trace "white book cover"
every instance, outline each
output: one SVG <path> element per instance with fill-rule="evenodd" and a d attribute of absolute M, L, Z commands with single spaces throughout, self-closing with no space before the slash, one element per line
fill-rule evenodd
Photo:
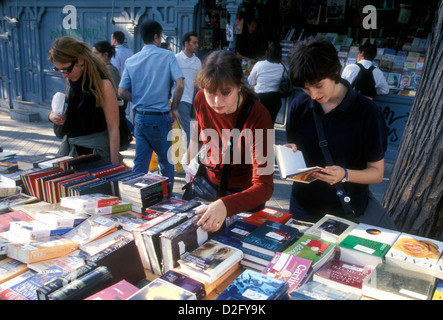
<path fill-rule="evenodd" d="M 362 223 L 359 223 L 349 234 L 348 236 L 353 236 L 374 241 L 392 246 L 400 235 L 400 232 L 398 231 Z"/>

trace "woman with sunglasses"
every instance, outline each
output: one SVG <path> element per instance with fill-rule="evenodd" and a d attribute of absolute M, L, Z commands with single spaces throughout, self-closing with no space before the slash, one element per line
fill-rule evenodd
<path fill-rule="evenodd" d="M 60 116 L 51 112 L 48 119 L 55 124 L 54 128 L 58 137 L 63 138 L 58 154 L 75 156 L 86 154 L 99 154 L 103 160 L 116 164 L 120 162 L 119 146 L 120 142 L 119 131 L 119 115 L 117 99 L 110 75 L 102 61 L 92 53 L 87 44 L 69 37 L 62 37 L 55 40 L 49 52 L 49 59 L 54 65 L 54 71 L 59 71 L 66 80 L 67 86 L 67 109 L 65 114 Z"/>
<path fill-rule="evenodd" d="M 243 82 L 244 77 L 240 60 L 232 52 L 219 50 L 211 53 L 204 61 L 195 81 L 196 86 L 201 89 L 196 95 L 194 104 L 196 116 L 196 121 L 187 154 L 187 164 L 201 147 L 205 144 L 207 156 L 203 161 L 205 168 L 204 176 L 215 186 L 220 186 L 223 167 L 227 162 L 226 151 L 230 141 L 228 131 L 232 133 L 242 109 L 247 107 L 251 101 L 252 106 L 244 124 L 239 130 L 244 135 L 245 139 L 232 140 L 232 150 L 233 156 L 230 160 L 231 166 L 227 186 L 227 195 L 221 197 L 196 213 L 202 215 L 198 223 L 204 230 L 214 232 L 219 230 L 226 218 L 241 212 L 251 211 L 257 211 L 264 208 L 265 203 L 273 194 L 273 176 L 274 166 L 273 139 L 267 135 L 272 133 L 273 125 L 269 112 L 256 98 L 252 90 L 245 86 Z M 252 96 L 252 100 L 247 99 Z M 236 154 L 241 156 L 236 158 Z"/>

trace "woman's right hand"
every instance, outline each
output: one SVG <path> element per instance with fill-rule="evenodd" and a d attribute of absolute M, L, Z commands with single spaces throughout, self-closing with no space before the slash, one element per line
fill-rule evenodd
<path fill-rule="evenodd" d="M 297 151 L 297 147 L 296 144 L 284 144 L 285 147 L 291 148 L 293 152 L 296 152 Z"/>
<path fill-rule="evenodd" d="M 58 115 L 54 114 L 51 110 L 51 113 L 49 115 L 49 120 L 55 124 L 58 125 L 63 125 L 65 123 L 66 119 L 66 115 Z"/>

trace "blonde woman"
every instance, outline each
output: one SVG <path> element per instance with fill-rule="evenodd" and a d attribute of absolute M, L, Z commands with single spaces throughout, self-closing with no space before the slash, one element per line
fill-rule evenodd
<path fill-rule="evenodd" d="M 54 64 L 54 71 L 60 72 L 66 80 L 67 86 L 67 109 L 65 115 L 57 115 L 51 112 L 48 119 L 54 123 L 54 130 L 59 138 L 63 138 L 58 154 L 75 156 L 85 154 L 99 154 L 103 160 L 116 164 L 120 162 L 119 147 L 119 116 L 117 100 L 110 74 L 102 62 L 97 56 L 92 53 L 87 44 L 69 37 L 62 37 L 55 40 L 49 52 L 49 60 Z"/>

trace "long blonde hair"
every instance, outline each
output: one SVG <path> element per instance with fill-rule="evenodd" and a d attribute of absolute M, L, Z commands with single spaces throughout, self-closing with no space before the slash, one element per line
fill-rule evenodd
<path fill-rule="evenodd" d="M 112 79 L 108 71 L 101 60 L 95 55 L 91 51 L 87 43 L 75 39 L 70 37 L 64 36 L 55 40 L 49 52 L 48 60 L 52 62 L 67 63 L 72 63 L 80 58 L 84 60 L 84 63 L 82 67 L 82 90 L 86 91 L 88 90 L 92 92 L 96 98 L 96 105 L 100 107 L 103 100 L 103 92 L 101 83 L 103 79 L 109 79 L 112 84 Z M 87 79 L 89 79 L 89 88 L 84 87 Z M 69 90 L 69 81 L 67 78 L 67 90 Z"/>

